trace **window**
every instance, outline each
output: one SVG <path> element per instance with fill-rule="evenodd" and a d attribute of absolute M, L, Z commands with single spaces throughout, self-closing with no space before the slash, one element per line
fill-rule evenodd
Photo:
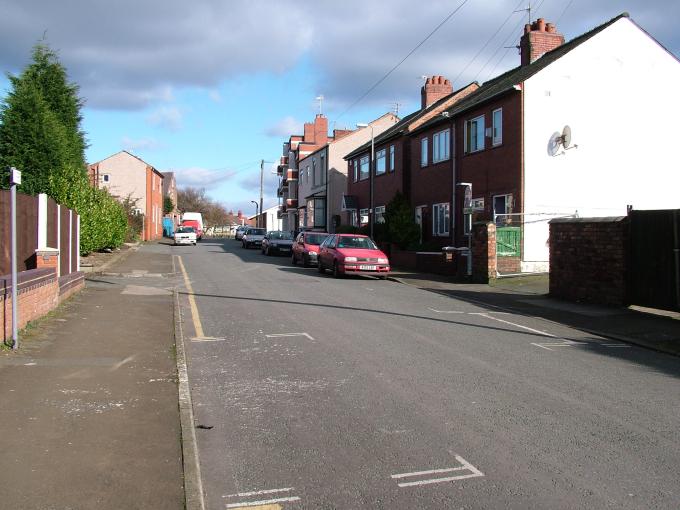
<path fill-rule="evenodd" d="M 325 185 L 326 179 L 325 155 L 323 153 L 320 157 L 320 183 Z"/>
<path fill-rule="evenodd" d="M 305 182 L 307 182 L 308 184 L 310 177 L 310 168 L 308 164 L 306 167 L 306 171 Z"/>
<path fill-rule="evenodd" d="M 449 226 L 450 210 L 449 203 L 433 204 L 433 235 L 438 236 L 448 236 L 449 232 Z"/>
<path fill-rule="evenodd" d="M 313 224 L 316 227 L 326 227 L 326 216 L 325 199 L 318 199 L 314 199 Z"/>
<path fill-rule="evenodd" d="M 313 185 L 316 186 L 318 181 L 317 171 L 316 164 L 316 160 L 313 160 L 312 163 L 312 175 Z"/>
<path fill-rule="evenodd" d="M 357 182 L 359 179 L 358 162 L 357 160 L 353 160 L 353 168 L 354 182 Z"/>
<path fill-rule="evenodd" d="M 507 215 L 512 213 L 512 194 L 507 194 L 505 195 L 498 195 L 493 197 L 493 209 L 496 225 L 503 225 L 511 223 L 511 217 Z"/>
<path fill-rule="evenodd" d="M 434 163 L 450 159 L 449 158 L 450 132 L 450 128 L 437 133 L 433 135 L 433 154 L 432 159 Z"/>
<path fill-rule="evenodd" d="M 379 206 L 374 208 L 375 214 L 375 223 L 385 223 L 385 206 Z"/>
<path fill-rule="evenodd" d="M 421 139 L 421 167 L 423 167 L 427 166 L 428 162 L 428 137 Z"/>
<path fill-rule="evenodd" d="M 369 156 L 363 156 L 360 160 L 360 172 L 359 176 L 360 180 L 368 179 L 369 175 Z"/>
<path fill-rule="evenodd" d="M 360 209 L 360 225 L 362 226 L 368 224 L 368 209 Z"/>
<path fill-rule="evenodd" d="M 494 146 L 502 144 L 502 108 L 494 110 L 492 114 L 492 143 Z"/>
<path fill-rule="evenodd" d="M 103 174 L 102 177 L 103 182 L 107 183 L 110 182 L 110 174 Z"/>
<path fill-rule="evenodd" d="M 375 174 L 378 175 L 384 174 L 386 171 L 386 151 L 387 150 L 383 149 L 376 152 L 376 167 Z"/>
<path fill-rule="evenodd" d="M 464 132 L 465 142 L 465 152 L 469 153 L 485 149 L 484 148 L 484 138 L 485 134 L 484 127 L 484 116 L 481 116 L 467 121 L 464 126 L 465 134 Z"/>
<path fill-rule="evenodd" d="M 389 170 L 390 172 L 394 172 L 395 168 L 395 146 L 391 144 L 390 149 L 390 153 L 389 157 L 390 159 Z"/>

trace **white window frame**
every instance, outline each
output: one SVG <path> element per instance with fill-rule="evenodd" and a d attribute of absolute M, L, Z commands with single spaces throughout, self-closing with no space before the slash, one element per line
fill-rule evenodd
<path fill-rule="evenodd" d="M 316 159 L 312 160 L 312 182 L 313 186 L 316 186 L 317 184 L 317 172 Z"/>
<path fill-rule="evenodd" d="M 421 139 L 421 154 L 420 163 L 421 167 L 425 167 L 428 165 L 429 157 L 428 159 L 429 153 L 428 155 L 429 147 L 428 149 L 429 144 L 428 137 L 425 137 Z"/>
<path fill-rule="evenodd" d="M 465 153 L 472 153 L 484 150 L 485 146 L 485 131 L 484 126 L 485 118 L 484 114 L 480 116 L 467 120 L 464 125 Z M 473 149 L 472 142 L 473 124 L 474 126 L 475 139 L 476 143 Z M 480 139 L 481 141 L 481 147 L 480 144 Z"/>
<path fill-rule="evenodd" d="M 375 218 L 374 223 L 378 224 L 379 223 L 385 223 L 385 219 L 384 214 L 385 216 L 386 207 L 384 206 L 378 206 L 374 208 L 374 210 Z"/>
<path fill-rule="evenodd" d="M 370 159 L 368 155 L 360 157 L 359 168 L 359 180 L 367 180 L 370 176 Z M 365 165 L 366 171 L 364 172 L 363 170 Z"/>
<path fill-rule="evenodd" d="M 394 172 L 395 168 L 395 146 L 393 143 L 391 146 L 390 144 L 390 149 L 389 153 L 390 157 L 389 172 Z"/>
<path fill-rule="evenodd" d="M 442 237 L 446 237 L 450 235 L 450 202 L 433 204 L 432 209 L 432 230 L 433 236 Z M 442 208 L 444 209 L 444 216 L 443 221 L 440 221 L 439 215 Z"/>
<path fill-rule="evenodd" d="M 367 225 L 369 221 L 369 210 L 370 209 L 366 208 L 364 209 L 360 209 L 359 212 L 359 226 Z"/>
<path fill-rule="evenodd" d="M 102 181 L 105 183 L 109 183 L 110 181 L 110 174 L 102 174 Z"/>
<path fill-rule="evenodd" d="M 432 159 L 433 163 L 437 163 L 451 159 L 450 158 L 450 129 L 448 128 L 439 132 L 438 132 L 433 135 L 433 152 Z"/>
<path fill-rule="evenodd" d="M 502 107 L 492 111 L 492 145 L 497 146 L 502 144 L 503 138 L 502 120 L 503 116 L 502 111 Z M 496 118 L 498 113 L 498 119 Z"/>
<path fill-rule="evenodd" d="M 375 164 L 375 175 L 381 175 L 386 173 L 386 152 L 385 148 L 375 152 L 376 161 Z"/>
<path fill-rule="evenodd" d="M 354 158 L 353 162 L 354 182 L 358 182 L 359 178 L 359 169 L 358 160 Z"/>

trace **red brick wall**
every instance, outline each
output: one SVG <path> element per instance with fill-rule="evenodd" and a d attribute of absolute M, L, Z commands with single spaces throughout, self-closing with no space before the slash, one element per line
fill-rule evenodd
<path fill-rule="evenodd" d="M 479 222 L 473 224 L 472 253 L 472 279 L 477 282 L 486 283 L 491 279 L 496 278 L 496 225 L 490 222 L 488 223 Z"/>
<path fill-rule="evenodd" d="M 520 41 L 521 65 L 526 65 L 533 62 L 544 54 L 564 44 L 565 40 L 563 35 L 557 33 L 555 25 L 551 23 L 546 23 L 543 18 L 539 18 L 538 20 L 531 24 L 525 26 L 524 34 Z"/>
<path fill-rule="evenodd" d="M 465 113 L 456 120 L 456 164 L 457 182 L 472 182 L 472 198 L 484 198 L 485 210 L 475 214 L 475 220 L 491 220 L 493 216 L 493 195 L 513 194 L 514 203 L 513 213 L 522 212 L 522 193 L 521 152 L 522 148 L 521 129 L 521 92 L 513 91 L 508 94 L 484 106 Z M 464 124 L 468 120 L 484 115 L 486 128 L 492 127 L 492 112 L 499 108 L 503 108 L 503 131 L 502 144 L 492 147 L 492 139 L 486 136 L 484 150 L 464 155 Z M 456 209 L 456 246 L 464 242 L 461 202 L 459 200 Z M 458 189 L 458 197 L 462 199 L 462 190 Z"/>
<path fill-rule="evenodd" d="M 162 208 L 163 204 L 162 177 L 151 167 L 147 165 L 146 172 L 146 209 L 144 231 L 144 240 L 153 240 L 162 238 Z"/>
<path fill-rule="evenodd" d="M 626 218 L 578 218 L 553 220 L 550 223 L 550 295 L 563 299 L 612 305 L 624 305 L 627 300 L 627 291 L 625 278 L 628 236 L 628 222 Z"/>

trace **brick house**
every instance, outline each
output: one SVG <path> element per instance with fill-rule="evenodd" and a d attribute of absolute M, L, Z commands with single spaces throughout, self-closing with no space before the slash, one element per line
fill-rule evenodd
<path fill-rule="evenodd" d="M 98 162 L 88 165 L 88 173 L 91 181 L 95 186 L 107 189 L 111 194 L 122 202 L 129 197 L 136 202 L 136 208 L 144 216 L 143 241 L 162 238 L 163 194 L 163 174 L 151 165 L 134 155 L 126 151 L 121 151 Z"/>
<path fill-rule="evenodd" d="M 358 130 L 335 130 L 332 139 L 323 146 L 299 161 L 300 177 L 298 184 L 299 206 L 298 205 L 299 229 L 310 229 L 334 233 L 342 221 L 343 197 L 347 188 L 347 165 L 344 159 L 346 154 L 370 140 L 371 131 L 377 136 L 398 122 L 398 117 L 391 113 L 386 113 Z"/>
<path fill-rule="evenodd" d="M 521 65 L 480 85 L 477 89 L 408 132 L 408 167 L 411 173 L 404 187 L 421 224 L 423 240 L 438 245 L 465 246 L 472 220 L 496 220 L 497 232 L 509 236 L 498 248 L 498 257 L 508 257 L 505 272 L 545 271 L 548 267 L 548 219 L 567 216 L 625 216 L 628 203 L 638 208 L 679 208 L 680 166 L 665 148 L 675 146 L 676 119 L 680 117 L 680 103 L 674 99 L 680 86 L 680 62 L 624 13 L 567 43 L 554 25 L 541 19 L 526 25 L 520 43 Z M 464 192 L 471 185 L 470 203 L 464 205 Z M 649 90 L 649 83 L 654 83 L 654 93 L 641 95 L 640 90 Z M 651 112 L 664 112 L 654 116 L 653 130 L 649 128 Z M 376 177 L 375 186 L 392 189 Z"/>
<path fill-rule="evenodd" d="M 410 196 L 412 178 L 417 178 L 412 159 L 411 133 L 429 120 L 477 89 L 477 84 L 470 84 L 454 92 L 453 87 L 449 80 L 441 76 L 428 77 L 421 90 L 421 109 L 407 116 L 390 128 L 374 137 L 375 168 L 371 170 L 371 140 L 345 156 L 348 163 L 348 181 L 344 207 L 346 217 L 343 222 L 351 225 L 362 226 L 370 222 L 371 171 L 373 174 L 373 202 L 375 213 L 375 222 L 381 222 L 387 204 L 398 191 Z"/>
<path fill-rule="evenodd" d="M 163 197 L 169 197 L 173 205 L 173 210 L 169 213 L 164 215 L 164 217 L 168 217 L 172 219 L 175 228 L 180 224 L 180 214 L 177 208 L 177 188 L 175 174 L 174 172 L 163 172 Z"/>

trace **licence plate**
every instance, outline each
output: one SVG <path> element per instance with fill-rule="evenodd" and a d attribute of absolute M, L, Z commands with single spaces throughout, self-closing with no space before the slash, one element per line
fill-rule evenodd
<path fill-rule="evenodd" d="M 360 270 L 377 270 L 377 266 L 373 265 L 361 265 L 360 268 Z"/>

